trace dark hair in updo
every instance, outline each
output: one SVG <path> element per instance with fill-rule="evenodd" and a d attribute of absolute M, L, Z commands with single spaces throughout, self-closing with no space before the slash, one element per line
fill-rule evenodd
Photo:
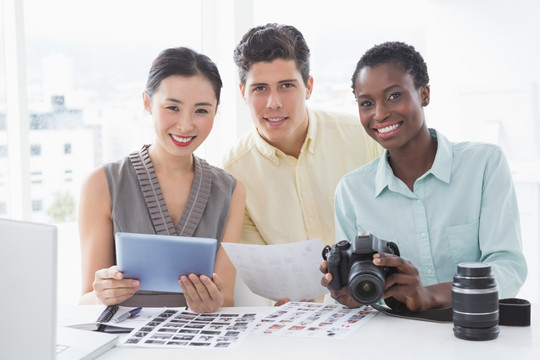
<path fill-rule="evenodd" d="M 206 55 L 200 54 L 191 49 L 183 47 L 164 49 L 153 62 L 149 72 L 145 91 L 150 98 L 158 88 L 162 80 L 173 75 L 177 75 L 189 77 L 198 75 L 202 75 L 209 80 L 213 87 L 218 105 L 220 100 L 220 94 L 222 86 L 222 81 L 217 67 L 213 61 Z"/>

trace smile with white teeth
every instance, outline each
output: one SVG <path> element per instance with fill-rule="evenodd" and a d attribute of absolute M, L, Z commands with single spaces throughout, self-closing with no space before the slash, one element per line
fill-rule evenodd
<path fill-rule="evenodd" d="M 396 124 L 389 126 L 383 128 L 377 129 L 378 133 L 384 134 L 394 130 L 398 128 L 400 126 L 399 122 L 398 124 Z"/>
<path fill-rule="evenodd" d="M 267 118 L 269 117 L 265 118 L 267 120 L 271 122 L 278 122 L 286 119 L 285 117 L 273 118 Z"/>
<path fill-rule="evenodd" d="M 172 137 L 175 141 L 183 143 L 186 143 L 192 140 L 194 138 L 192 137 L 179 137 L 173 134 L 171 134 Z"/>

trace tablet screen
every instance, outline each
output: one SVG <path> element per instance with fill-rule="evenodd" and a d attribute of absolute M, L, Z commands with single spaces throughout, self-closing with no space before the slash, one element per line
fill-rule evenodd
<path fill-rule="evenodd" d="M 172 292 L 182 293 L 178 280 L 182 275 L 188 275 L 192 273 L 199 275 L 204 274 L 211 278 L 213 273 L 218 243 L 217 239 L 162 235 L 119 232 L 115 234 L 116 258 L 119 271 L 123 272 L 125 279 L 138 279 L 142 290 Z"/>

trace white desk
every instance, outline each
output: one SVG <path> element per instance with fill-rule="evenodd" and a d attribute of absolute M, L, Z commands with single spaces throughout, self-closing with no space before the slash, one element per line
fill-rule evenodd
<path fill-rule="evenodd" d="M 318 339 L 264 335 L 250 335 L 234 349 L 163 349 L 116 347 L 102 355 L 98 359 L 130 360 L 145 359 L 159 360 L 174 359 L 207 359 L 224 360 L 229 359 L 272 360 L 295 359 L 355 360 L 366 359 L 457 359 L 461 360 L 472 359 L 476 360 L 487 359 L 516 359 L 525 360 L 540 359 L 540 307 L 535 303 L 532 308 L 531 327 L 515 327 L 501 326 L 499 338 L 495 340 L 478 342 L 461 340 L 454 337 L 451 323 L 436 323 L 396 318 L 383 314 L 379 314 L 354 332 L 342 339 Z M 60 309 L 59 325 L 79 320 L 86 321 L 89 315 L 99 314 L 99 310 L 92 306 L 80 306 Z M 262 312 L 267 313 L 276 309 L 272 307 L 239 307 L 234 310 L 240 312 Z"/>

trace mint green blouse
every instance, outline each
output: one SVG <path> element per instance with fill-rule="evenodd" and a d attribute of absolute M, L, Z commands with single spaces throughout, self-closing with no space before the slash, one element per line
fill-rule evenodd
<path fill-rule="evenodd" d="M 379 158 L 346 175 L 337 186 L 335 200 L 336 240 L 352 240 L 358 232 L 369 232 L 384 240 L 395 242 L 399 246 L 401 257 L 412 262 L 418 269 L 422 283 L 426 285 L 452 281 L 458 264 L 462 262 L 478 261 L 490 264 L 498 285 L 500 299 L 516 296 L 526 277 L 527 267 L 522 250 L 518 206 L 511 174 L 507 161 L 500 147 L 492 144 L 470 142 L 452 143 L 440 133 L 430 128 L 430 133 L 438 142 L 437 152 L 432 168 L 415 181 L 412 191 L 394 174 L 387 160 L 387 151 Z"/>

